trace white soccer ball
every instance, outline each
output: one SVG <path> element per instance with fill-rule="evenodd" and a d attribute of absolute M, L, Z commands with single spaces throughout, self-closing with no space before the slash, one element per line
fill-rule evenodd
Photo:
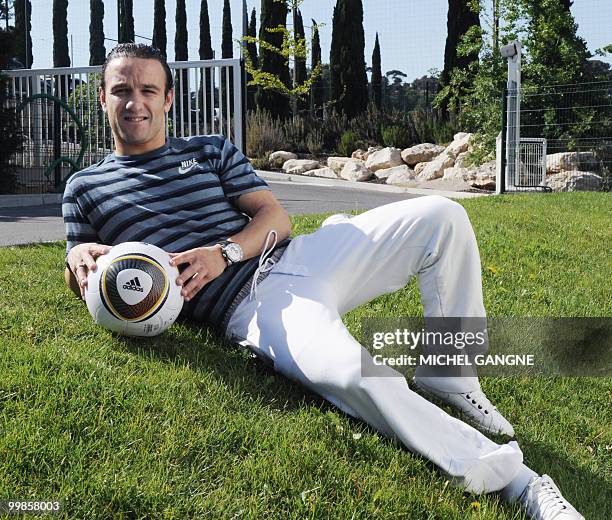
<path fill-rule="evenodd" d="M 97 269 L 89 272 L 85 298 L 88 309 L 95 322 L 113 331 L 129 336 L 155 336 L 167 329 L 177 318 L 183 306 L 182 288 L 175 283 L 179 270 L 169 264 L 170 258 L 169 254 L 155 245 L 139 242 L 126 242 L 113 247 L 108 254 L 98 257 L 96 261 Z"/>

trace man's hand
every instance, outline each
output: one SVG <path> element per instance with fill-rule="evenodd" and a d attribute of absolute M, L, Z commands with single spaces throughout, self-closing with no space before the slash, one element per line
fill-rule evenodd
<path fill-rule="evenodd" d="M 176 284 L 183 286 L 181 293 L 186 301 L 190 301 L 205 285 L 215 279 L 224 271 L 227 266 L 226 262 L 221 253 L 221 245 L 215 245 L 210 247 L 201 247 L 193 249 L 180 253 L 169 253 L 171 258 L 170 264 L 176 266 L 183 264 L 189 264 L 176 280 Z"/>
<path fill-rule="evenodd" d="M 71 249 L 66 260 L 69 266 L 69 272 L 66 272 L 66 280 L 70 288 L 78 295 L 79 291 L 82 299 L 84 299 L 85 289 L 87 286 L 87 278 L 89 271 L 95 271 L 97 267 L 95 259 L 111 251 L 111 246 L 93 243 L 83 243 L 75 246 Z"/>

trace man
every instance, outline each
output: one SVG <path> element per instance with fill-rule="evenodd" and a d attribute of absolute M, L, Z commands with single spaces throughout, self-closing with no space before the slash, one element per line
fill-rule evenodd
<path fill-rule="evenodd" d="M 562 497 L 549 476 L 539 476 L 522 463 L 522 453 L 515 442 L 499 445 L 410 390 L 405 379 L 389 368 L 376 377 L 362 377 L 362 368 L 372 367 L 372 358 L 344 327 L 340 315 L 376 296 L 402 288 L 412 276 L 418 275 L 426 317 L 484 317 L 478 251 L 471 226 L 463 207 L 442 197 L 424 197 L 384 206 L 354 217 L 335 215 L 313 234 L 288 240 L 291 221 L 263 181 L 257 177 L 245 157 L 220 135 L 165 140 L 165 116 L 173 102 L 172 78 L 164 58 L 154 49 L 145 45 L 123 44 L 111 51 L 103 67 L 100 101 L 112 128 L 116 151 L 97 164 L 74 175 L 67 184 L 62 207 L 67 231 L 66 281 L 76 294 L 83 295 L 88 271 L 96 269 L 95 259 L 123 241 L 148 241 L 171 252 L 173 264 L 183 268 L 177 281 L 186 300 L 182 316 L 209 325 L 273 363 L 276 370 L 306 385 L 354 417 L 360 417 L 385 434 L 399 438 L 408 448 L 435 462 L 454 482 L 475 493 L 499 491 L 505 500 L 520 501 L 534 519 L 577 519 L 583 517 Z M 477 378 L 420 372 L 414 382 L 425 391 L 462 409 L 481 429 L 513 435 L 513 429 L 482 393 Z"/>

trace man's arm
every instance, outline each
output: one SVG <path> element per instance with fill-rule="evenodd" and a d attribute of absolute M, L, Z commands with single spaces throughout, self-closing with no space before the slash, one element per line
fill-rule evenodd
<path fill-rule="evenodd" d="M 289 216 L 273 194 L 267 190 L 260 190 L 242 195 L 235 202 L 236 207 L 241 211 L 252 217 L 251 221 L 238 233 L 228 239 L 240 245 L 243 251 L 245 260 L 260 255 L 269 232 L 274 229 L 277 234 L 277 243 L 291 235 L 291 225 Z M 227 265 L 221 253 L 221 245 L 216 245 L 209 247 L 202 247 L 179 253 L 171 253 L 171 265 L 190 264 L 177 279 L 177 285 L 184 285 L 182 293 L 188 302 L 205 285 L 219 276 L 225 269 Z"/>

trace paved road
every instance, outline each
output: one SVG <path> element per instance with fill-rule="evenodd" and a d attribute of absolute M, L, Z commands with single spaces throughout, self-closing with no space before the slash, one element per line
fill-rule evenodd
<path fill-rule="evenodd" d="M 314 184 L 298 184 L 290 182 L 279 182 L 268 180 L 269 184 L 277 197 L 290 214 L 311 214 L 335 211 L 339 212 L 368 209 L 399 200 L 416 197 L 420 195 L 405 193 L 389 193 L 343 188 L 339 186 L 322 186 Z M 65 239 L 60 204 L 53 205 L 6 208 L 0 208 L 0 246 L 14 245 L 61 240 Z"/>

